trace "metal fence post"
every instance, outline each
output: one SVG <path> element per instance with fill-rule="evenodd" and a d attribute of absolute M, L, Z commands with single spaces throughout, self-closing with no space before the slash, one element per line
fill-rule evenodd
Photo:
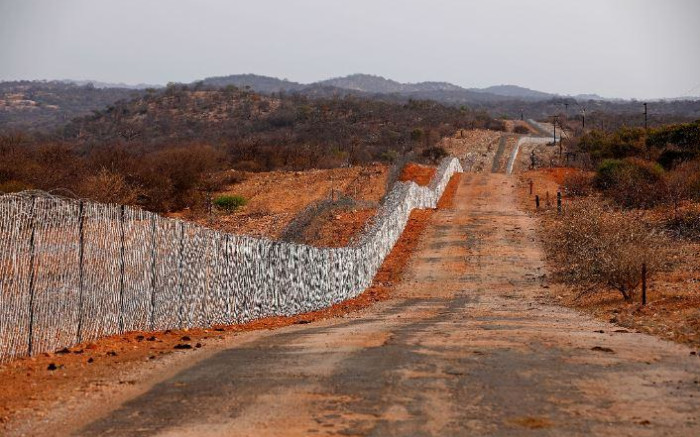
<path fill-rule="evenodd" d="M 30 226 L 31 230 L 30 239 L 30 252 L 29 275 L 29 324 L 28 347 L 28 356 L 31 356 L 33 351 L 33 335 L 34 313 L 34 283 L 35 243 L 35 209 L 36 197 L 31 195 L 32 202 L 30 211 Z"/>
<path fill-rule="evenodd" d="M 124 333 L 124 290 L 125 286 L 124 282 L 125 266 L 125 245 L 124 224 L 125 206 L 121 204 L 120 211 L 120 240 L 121 244 L 120 255 L 120 299 L 119 297 L 120 304 L 120 308 L 119 325 L 120 333 Z"/>
<path fill-rule="evenodd" d="M 179 256 L 178 274 L 179 280 L 179 298 L 180 302 L 179 315 L 179 326 L 181 330 L 184 325 L 184 293 L 183 280 L 184 248 L 184 230 L 185 226 L 184 223 L 180 223 L 181 229 L 180 241 Z"/>
<path fill-rule="evenodd" d="M 152 276 L 151 285 L 152 292 L 151 297 L 151 313 L 150 322 L 151 330 L 155 330 L 155 317 L 156 295 L 156 261 L 157 257 L 156 246 L 156 223 L 155 214 L 151 213 L 152 237 L 152 257 L 151 272 Z"/>
<path fill-rule="evenodd" d="M 224 281 L 227 285 L 227 291 L 231 290 L 230 284 L 233 282 L 224 278 L 228 275 L 230 261 L 228 252 L 229 244 L 229 235 L 224 233 L 224 244 L 223 248 L 224 260 L 224 266 L 225 270 L 221 272 L 221 276 L 218 280 Z M 233 309 L 235 302 L 233 301 L 231 293 L 227 293 L 226 302 L 227 307 L 226 311 L 228 323 L 233 323 Z"/>
<path fill-rule="evenodd" d="M 82 342 L 83 312 L 83 289 L 84 267 L 84 202 L 80 200 L 79 205 L 79 283 L 78 288 L 79 294 L 78 299 L 78 323 L 76 337 L 77 335 L 77 344 Z"/>

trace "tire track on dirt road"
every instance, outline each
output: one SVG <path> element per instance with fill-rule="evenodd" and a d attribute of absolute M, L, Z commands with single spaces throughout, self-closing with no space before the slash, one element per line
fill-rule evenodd
<path fill-rule="evenodd" d="M 279 329 L 249 341 L 241 334 L 240 342 L 202 359 L 99 417 L 77 417 L 62 428 L 41 422 L 41 430 L 72 431 L 75 435 L 158 436 L 399 435 L 700 435 L 700 360 L 688 354 L 688 348 L 642 334 L 617 332 L 615 327 L 568 309 L 551 304 L 546 287 L 546 268 L 535 230 L 535 219 L 518 209 L 516 178 L 501 174 L 469 174 L 462 177 L 452 209 L 437 210 L 422 237 L 403 281 L 398 285 L 393 298 L 344 318 Z"/>

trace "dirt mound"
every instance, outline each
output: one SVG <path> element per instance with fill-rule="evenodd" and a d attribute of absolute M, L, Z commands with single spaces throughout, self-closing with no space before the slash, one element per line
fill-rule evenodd
<path fill-rule="evenodd" d="M 435 174 L 436 168 L 434 167 L 422 165 L 414 163 L 408 163 L 403 169 L 398 179 L 403 182 L 412 181 L 421 186 L 427 186 L 430 182 Z"/>

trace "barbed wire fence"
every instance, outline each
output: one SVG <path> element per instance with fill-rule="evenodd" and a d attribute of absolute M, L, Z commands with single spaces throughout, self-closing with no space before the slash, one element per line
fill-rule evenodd
<path fill-rule="evenodd" d="M 370 285 L 375 274 L 403 231 L 412 210 L 416 208 L 434 208 L 452 175 L 463 170 L 456 158 L 444 159 L 429 186 L 421 187 L 413 183 L 395 183 L 372 223 L 352 245 L 341 248 L 324 248 L 224 233 L 179 220 L 169 219 L 137 208 L 70 199 L 35 191 L 0 195 L 0 361 L 54 350 L 106 336 L 137 330 L 162 330 L 234 324 L 270 316 L 285 316 L 316 310 L 356 296 Z"/>

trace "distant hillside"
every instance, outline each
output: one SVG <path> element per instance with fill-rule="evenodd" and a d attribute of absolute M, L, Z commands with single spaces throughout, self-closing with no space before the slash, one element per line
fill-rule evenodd
<path fill-rule="evenodd" d="M 402 83 L 379 76 L 358 74 L 306 84 L 270 77 L 251 74 L 241 74 L 208 78 L 188 84 L 186 89 L 197 92 L 227 90 L 233 92 L 240 90 L 268 96 L 281 92 L 314 99 L 343 98 L 349 96 L 379 100 L 389 103 L 405 104 L 412 100 L 430 100 L 452 106 L 487 111 L 491 116 L 519 118 L 522 114 L 529 118 L 544 119 L 556 113 L 578 118 L 585 107 L 591 117 L 592 111 L 628 114 L 632 123 L 640 116 L 640 102 L 604 99 L 594 94 L 584 94 L 577 96 L 561 96 L 512 85 L 501 85 L 484 88 L 465 88 L 445 82 Z M 20 81 L 16 82 L 0 82 L 0 133 L 12 130 L 27 130 L 50 131 L 63 126 L 74 118 L 90 114 L 94 111 L 116 106 L 118 102 L 170 89 L 180 89 L 185 85 L 177 84 L 157 89 L 132 89 L 120 87 L 112 88 L 110 84 L 90 82 L 79 86 L 80 81 Z M 650 122 L 670 121 L 678 123 L 698 118 L 697 99 L 673 99 L 665 101 L 650 101 Z"/>
<path fill-rule="evenodd" d="M 313 97 L 324 97 L 352 95 L 377 97 L 387 100 L 394 100 L 398 97 L 404 99 L 427 99 L 455 105 L 492 102 L 500 102 L 507 99 L 524 99 L 528 100 L 549 98 L 553 95 L 511 86 L 507 88 L 494 87 L 493 92 L 477 89 L 468 89 L 446 82 L 438 82 L 402 83 L 379 76 L 364 74 L 356 74 L 315 82 L 307 85 L 277 78 L 248 74 L 207 78 L 194 84 L 200 83 L 203 87 L 225 87 L 231 85 L 241 88 L 250 87 L 251 91 L 267 94 L 283 91 L 297 93 Z"/>
<path fill-rule="evenodd" d="M 61 81 L 14 81 L 12 82 L 0 82 L 0 132 L 12 130 L 49 130 L 66 123 L 73 118 L 89 114 L 96 110 L 102 109 L 116 101 L 128 99 L 142 95 L 143 91 L 124 88 L 99 88 L 89 84 L 82 86 Z"/>
<path fill-rule="evenodd" d="M 234 86 L 240 88 L 250 87 L 250 89 L 256 92 L 269 94 L 270 93 L 284 91 L 294 91 L 302 89 L 307 86 L 296 82 L 271 77 L 252 74 L 241 74 L 215 77 L 209 77 L 202 80 L 200 83 L 206 87 L 214 87 L 223 88 L 229 86 Z"/>
<path fill-rule="evenodd" d="M 240 74 L 218 77 L 212 77 L 196 82 L 206 87 L 224 87 L 232 85 L 241 88 L 249 87 L 253 91 L 267 94 L 279 92 L 295 92 L 312 96 L 325 96 L 354 94 L 358 95 L 396 95 L 412 98 L 430 99 L 451 104 L 466 104 L 492 102 L 500 102 L 506 99 L 525 101 L 538 101 L 556 98 L 574 98 L 578 100 L 606 100 L 595 94 L 584 94 L 576 96 L 564 96 L 530 89 L 514 85 L 500 85 L 483 88 L 466 88 L 446 82 L 429 81 L 416 83 L 403 83 L 380 76 L 365 74 L 356 74 L 319 81 L 309 84 L 305 84 L 272 77 L 250 74 Z"/>
<path fill-rule="evenodd" d="M 364 74 L 355 74 L 344 77 L 335 78 L 317 82 L 317 84 L 330 86 L 338 88 L 354 90 L 370 93 L 386 94 L 393 93 L 405 93 L 435 91 L 460 91 L 464 88 L 444 82 L 401 83 L 396 81 L 377 76 Z"/>
<path fill-rule="evenodd" d="M 483 113 L 451 107 L 428 101 L 397 102 L 343 95 L 343 89 L 328 86 L 314 85 L 304 89 L 315 96 L 293 94 L 267 95 L 236 87 L 208 89 L 195 85 L 170 85 L 164 89 L 148 93 L 129 101 L 120 101 L 90 115 L 75 119 L 64 127 L 62 133 L 63 138 L 87 144 L 107 144 L 115 142 L 146 143 L 150 146 L 188 141 L 204 141 L 214 143 L 239 143 L 280 147 L 285 144 L 305 145 L 322 144 L 324 149 L 337 145 L 365 144 L 375 148 L 372 156 L 377 156 L 390 147 L 409 144 L 414 129 L 439 130 L 441 135 L 452 134 L 453 126 L 474 127 L 489 127 L 491 119 Z"/>
<path fill-rule="evenodd" d="M 208 90 L 191 90 L 188 86 L 170 85 L 166 89 L 128 101 L 121 101 L 91 115 L 75 119 L 63 128 L 65 138 L 90 142 L 139 141 L 147 139 L 151 142 L 162 142 L 168 140 L 190 140 L 219 137 L 221 133 L 230 130 L 245 130 L 250 129 L 254 120 L 263 119 L 280 106 L 279 100 L 238 89 Z"/>
<path fill-rule="evenodd" d="M 556 96 L 555 95 L 514 85 L 499 85 L 478 89 L 471 89 L 474 91 L 508 97 L 524 99 L 548 99 Z"/>
<path fill-rule="evenodd" d="M 143 90 L 149 88 L 162 88 L 162 85 L 147 84 L 143 83 L 135 84 L 115 83 L 105 82 L 90 80 L 76 80 L 67 79 L 58 81 L 69 84 L 74 84 L 80 86 L 92 85 L 96 88 L 117 88 L 139 90 Z"/>

